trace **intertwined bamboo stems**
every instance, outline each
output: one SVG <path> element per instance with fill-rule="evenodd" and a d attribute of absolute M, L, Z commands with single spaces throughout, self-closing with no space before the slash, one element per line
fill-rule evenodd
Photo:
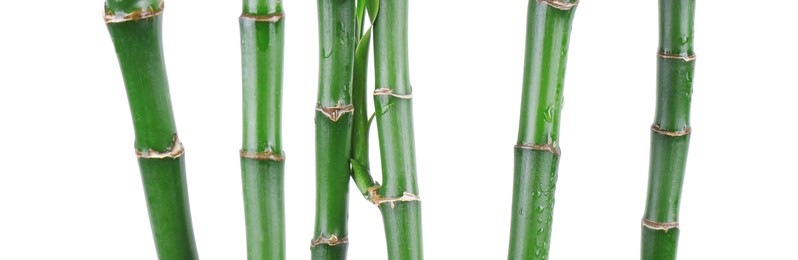
<path fill-rule="evenodd" d="M 563 96 L 563 88 L 570 31 L 577 1 L 543 0 L 529 0 L 528 12 L 524 77 L 518 141 L 515 147 L 515 164 L 511 232 L 508 259 L 547 259 L 549 250 L 557 172 L 560 155 L 559 140 L 559 127 Z"/>
<path fill-rule="evenodd" d="M 126 89 L 136 137 L 135 147 L 147 202 L 151 226 L 157 253 L 159 259 L 197 259 L 197 255 L 192 226 L 185 176 L 185 163 L 183 146 L 178 138 L 170 100 L 169 90 L 163 57 L 161 30 L 164 3 L 160 0 L 128 0 L 116 1 L 108 0 L 105 4 L 105 21 L 114 44 Z"/>

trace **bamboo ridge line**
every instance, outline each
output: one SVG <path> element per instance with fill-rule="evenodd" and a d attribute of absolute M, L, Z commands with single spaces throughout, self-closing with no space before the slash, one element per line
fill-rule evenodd
<path fill-rule="evenodd" d="M 313 248 L 319 245 L 337 246 L 338 245 L 347 244 L 348 242 L 348 238 L 346 237 L 340 239 L 335 235 L 331 235 L 330 238 L 326 238 L 322 235 L 319 235 L 319 237 L 312 241 L 311 240 L 311 244 L 310 248 Z"/>
<path fill-rule="evenodd" d="M 532 150 L 547 151 L 552 153 L 555 155 L 560 155 L 560 151 L 552 144 L 550 143 L 542 145 L 538 144 L 519 144 L 515 145 L 515 148 Z"/>
<path fill-rule="evenodd" d="M 375 90 L 373 94 L 375 96 L 390 96 L 401 99 L 405 99 L 407 100 L 412 99 L 413 96 L 411 92 L 411 94 L 399 94 L 393 93 L 393 89 L 383 88 L 375 89 Z"/>
<path fill-rule="evenodd" d="M 168 150 L 169 151 L 161 152 L 151 149 L 146 150 L 148 151 L 141 151 L 136 149 L 135 152 L 137 158 L 148 159 L 159 159 L 170 158 L 175 159 L 181 157 L 184 153 L 184 147 L 177 137 L 176 133 L 173 138 L 173 143 Z"/>
<path fill-rule="evenodd" d="M 577 0 L 571 3 L 560 0 L 537 0 L 538 5 L 539 4 L 544 3 L 552 7 L 560 10 L 567 11 L 577 6 L 579 2 L 579 0 Z"/>
<path fill-rule="evenodd" d="M 242 150 L 240 150 L 240 157 L 245 158 L 258 160 L 271 161 L 284 161 L 286 157 L 278 155 L 271 151 L 257 152 L 249 152 Z"/>
<path fill-rule="evenodd" d="M 407 192 L 403 192 L 403 196 L 399 197 L 392 198 L 388 197 L 381 197 L 378 192 L 379 186 L 375 186 L 368 189 L 370 196 L 370 201 L 375 205 L 379 207 L 381 203 L 390 203 L 392 209 L 395 208 L 395 202 L 402 202 L 421 201 L 420 196 Z"/>
<path fill-rule="evenodd" d="M 654 230 L 661 230 L 666 232 L 674 228 L 678 229 L 679 227 L 679 223 L 677 222 L 662 222 L 662 223 L 643 218 L 642 221 L 642 226 L 649 229 Z"/>
<path fill-rule="evenodd" d="M 677 59 L 682 60 L 686 62 L 690 62 L 695 60 L 696 59 L 696 55 L 689 55 L 673 54 L 663 53 L 659 53 L 656 55 L 660 58 L 667 59 Z"/>
<path fill-rule="evenodd" d="M 264 22 L 275 23 L 281 20 L 286 16 L 283 12 L 278 12 L 280 13 L 275 13 L 267 15 L 261 15 L 245 14 L 241 14 L 240 19 L 245 20 L 250 20 L 258 22 Z"/>
<path fill-rule="evenodd" d="M 164 1 L 160 1 L 158 9 L 154 9 L 151 7 L 143 8 L 137 11 L 125 14 L 120 14 L 114 13 L 106 7 L 105 10 L 104 19 L 106 24 L 113 23 L 120 23 L 129 21 L 133 21 L 145 19 L 157 16 L 163 13 L 164 7 Z"/>
<path fill-rule="evenodd" d="M 683 136 L 687 135 L 691 133 L 691 127 L 687 127 L 687 128 L 681 131 L 674 132 L 670 131 L 662 130 L 659 125 L 655 124 L 651 126 L 651 130 L 654 132 L 668 136 L 676 137 Z"/>
<path fill-rule="evenodd" d="M 334 122 L 337 122 L 343 114 L 348 113 L 354 113 L 354 106 L 351 104 L 345 105 L 339 104 L 334 107 L 323 107 L 318 102 L 315 110 L 323 114 L 327 117 Z"/>

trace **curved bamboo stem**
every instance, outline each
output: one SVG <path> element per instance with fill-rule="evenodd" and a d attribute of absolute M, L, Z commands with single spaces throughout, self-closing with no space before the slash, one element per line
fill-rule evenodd
<path fill-rule="evenodd" d="M 351 94 L 353 63 L 356 44 L 356 10 L 354 1 L 328 0 L 318 0 L 319 33 L 320 49 L 319 83 L 316 119 L 316 221 L 311 248 L 312 259 L 346 259 L 348 237 L 347 226 L 348 198 L 353 108 Z"/>
<path fill-rule="evenodd" d="M 530 0 L 528 10 L 524 79 L 518 141 L 515 147 L 515 162 L 511 232 L 508 259 L 547 259 L 550 242 L 551 229 L 558 164 L 560 155 L 559 143 L 559 126 L 563 95 L 562 96 L 570 31 L 577 1 L 550 1 Z"/>
<path fill-rule="evenodd" d="M 178 138 L 172 110 L 163 55 L 161 31 L 163 4 L 160 0 L 131 0 L 127 1 L 107 1 L 105 5 L 105 20 L 115 48 L 126 89 L 136 137 L 135 147 L 143 183 L 156 250 L 159 259 L 197 259 L 186 184 L 183 147 Z"/>
<path fill-rule="evenodd" d="M 642 224 L 641 260 L 671 260 L 676 258 L 679 231 L 678 224 L 678 212 L 691 130 L 689 120 L 695 57 L 693 50 L 693 28 L 695 0 L 659 0 L 659 31 L 660 35 L 657 59 L 657 99 L 655 119 L 651 129 L 651 148 L 647 202 Z"/>
<path fill-rule="evenodd" d="M 285 259 L 285 235 L 284 188 L 283 184 L 285 157 L 282 149 L 281 130 L 281 109 L 284 33 L 285 24 L 282 3 L 278 0 L 244 0 L 241 17 L 239 17 L 241 41 L 243 116 L 243 135 L 240 161 L 245 211 L 248 259 Z"/>

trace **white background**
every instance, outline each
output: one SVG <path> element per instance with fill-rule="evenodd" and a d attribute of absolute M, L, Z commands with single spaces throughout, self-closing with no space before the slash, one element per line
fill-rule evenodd
<path fill-rule="evenodd" d="M 103 1 L 9 1 L 0 17 L 0 204 L 0 259 L 156 259 L 133 147 L 133 131 L 123 84 L 112 44 L 101 16 Z M 697 1 L 695 47 L 698 57 L 695 74 L 692 117 L 693 132 L 681 207 L 680 259 L 798 259 L 798 232 L 796 138 L 798 42 L 795 32 L 797 3 L 734 1 Z M 419 185 L 423 202 L 424 248 L 427 259 L 502 259 L 506 257 L 511 203 L 513 147 L 517 134 L 523 61 L 527 1 L 437 1 L 410 2 L 410 66 L 413 86 Z M 657 1 L 601 1 L 582 1 L 575 16 L 569 54 L 561 135 L 562 151 L 550 259 L 637 259 L 647 180 L 650 125 L 654 115 L 657 32 Z M 187 149 L 187 174 L 197 246 L 202 259 L 245 259 L 245 235 L 238 151 L 241 137 L 241 101 L 239 28 L 240 1 L 170 1 L 165 4 L 164 45 L 174 109 L 180 136 Z M 314 221 L 314 109 L 317 84 L 318 44 L 315 0 L 292 0 L 284 3 L 287 15 L 284 93 L 284 146 L 288 156 L 285 179 L 288 259 L 308 259 Z M 386 259 L 381 214 L 355 192 L 350 193 L 350 259 Z M 379 176 L 378 153 L 372 153 L 375 175 Z"/>

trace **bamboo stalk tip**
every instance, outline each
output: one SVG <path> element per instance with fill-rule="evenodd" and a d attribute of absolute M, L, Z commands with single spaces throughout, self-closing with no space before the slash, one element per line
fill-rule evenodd
<path fill-rule="evenodd" d="M 150 148 L 144 151 L 136 149 L 135 152 L 137 158 L 148 159 L 160 159 L 169 158 L 176 159 L 180 157 L 184 154 L 184 147 L 175 133 L 173 137 L 173 142 L 171 146 L 166 149 L 168 151 L 161 152 Z"/>
<path fill-rule="evenodd" d="M 345 237 L 339 239 L 336 235 L 332 235 L 328 238 L 325 238 L 321 233 L 317 238 L 311 241 L 311 245 L 310 248 L 313 248 L 319 245 L 337 246 L 338 245 L 346 244 L 348 243 L 348 239 L 349 238 Z"/>
<path fill-rule="evenodd" d="M 340 118 L 342 116 L 346 113 L 354 113 L 354 107 L 352 104 L 344 105 L 339 102 L 336 106 L 332 107 L 322 107 L 321 103 L 317 103 L 315 110 L 321 113 L 332 121 L 337 122 Z"/>
<path fill-rule="evenodd" d="M 568 2 L 561 0 L 537 0 L 538 5 L 539 4 L 545 4 L 556 9 L 567 11 L 572 9 L 578 5 L 579 1 L 580 0 L 577 0 L 573 2 Z"/>
<path fill-rule="evenodd" d="M 657 222 L 644 218 L 642 220 L 642 226 L 645 228 L 652 230 L 659 230 L 667 232 L 672 229 L 678 229 L 679 227 L 679 223 L 677 222 Z"/>
<path fill-rule="evenodd" d="M 160 1 L 158 8 L 156 9 L 151 6 L 138 10 L 128 13 L 120 12 L 116 12 L 109 9 L 107 4 L 104 11 L 104 20 L 106 24 L 117 23 L 122 23 L 124 22 L 141 20 L 155 17 L 163 13 L 164 7 L 164 1 Z"/>

